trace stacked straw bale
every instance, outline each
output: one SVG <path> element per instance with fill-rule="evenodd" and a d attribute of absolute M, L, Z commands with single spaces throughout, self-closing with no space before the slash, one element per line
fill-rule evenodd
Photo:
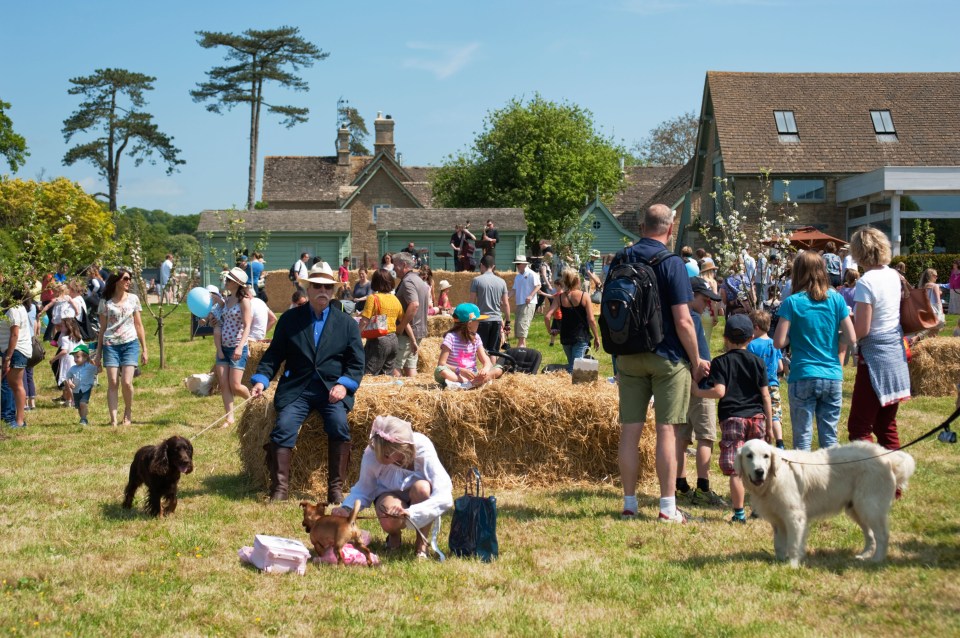
<path fill-rule="evenodd" d="M 424 433 L 435 443 L 440 459 L 457 484 L 469 469 L 476 465 L 493 486 L 546 485 L 575 481 L 609 481 L 618 476 L 617 451 L 620 432 L 617 389 L 605 381 L 574 386 L 566 374 L 546 375 L 511 374 L 475 391 L 442 391 L 429 375 L 421 374 L 414 378 L 404 378 L 401 386 L 386 377 L 367 377 L 357 392 L 355 408 L 348 414 L 353 443 L 353 460 L 348 481 L 356 481 L 371 422 L 377 415 L 390 414 L 413 422 L 415 431 Z M 313 495 L 326 493 L 327 440 L 320 418 L 313 412 L 302 428 L 292 462 L 290 483 L 292 490 Z M 265 489 L 268 483 L 263 447 L 276 420 L 271 386 L 264 399 L 250 404 L 238 423 L 241 461 L 245 470 L 257 486 Z M 654 429 L 651 410 L 640 446 L 641 478 L 650 480 L 655 474 Z"/>
<path fill-rule="evenodd" d="M 951 396 L 956 394 L 956 385 L 960 378 L 960 339 L 953 337 L 935 337 L 922 340 L 912 348 L 912 356 L 909 366 L 911 382 L 911 394 L 915 396 Z"/>
<path fill-rule="evenodd" d="M 453 327 L 455 322 L 452 316 L 448 315 L 436 315 L 428 317 L 428 337 L 440 337 L 441 340 L 445 333 Z"/>
<path fill-rule="evenodd" d="M 427 373 L 432 377 L 434 370 L 436 367 L 439 359 L 442 342 L 442 338 L 431 336 L 420 341 L 418 345 L 418 354 L 417 373 Z"/>
<path fill-rule="evenodd" d="M 257 366 L 268 348 L 271 340 L 251 341 L 248 344 L 249 354 L 242 378 L 242 383 L 249 387 L 251 378 L 256 371 Z"/>

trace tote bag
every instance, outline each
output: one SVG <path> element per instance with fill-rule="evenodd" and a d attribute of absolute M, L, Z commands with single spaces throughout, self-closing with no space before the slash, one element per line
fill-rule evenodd
<path fill-rule="evenodd" d="M 499 550 L 496 532 L 497 504 L 495 496 L 485 497 L 481 476 L 477 468 L 472 468 L 471 471 L 475 480 L 475 491 L 472 495 L 469 490 L 472 479 L 468 473 L 464 495 L 455 500 L 449 540 L 450 551 L 455 555 L 461 557 L 478 557 L 484 562 L 489 562 L 498 557 Z"/>
<path fill-rule="evenodd" d="M 379 295 L 374 295 L 375 308 L 374 313 L 371 318 L 365 329 L 361 332 L 361 336 L 366 339 L 376 339 L 390 334 L 387 327 L 387 316 L 379 313 L 381 309 Z"/>
<path fill-rule="evenodd" d="M 900 309 L 900 322 L 905 335 L 936 328 L 940 321 L 933 309 L 926 291 L 922 288 L 913 288 L 901 275 L 901 283 L 902 291 Z"/>

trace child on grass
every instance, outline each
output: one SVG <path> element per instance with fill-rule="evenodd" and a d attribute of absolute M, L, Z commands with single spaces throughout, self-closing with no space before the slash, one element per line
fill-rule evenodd
<path fill-rule="evenodd" d="M 678 427 L 676 437 L 677 467 L 676 492 L 678 496 L 686 497 L 691 505 L 706 506 L 727 506 L 726 501 L 710 488 L 709 473 L 710 462 L 717 435 L 716 418 L 716 400 L 711 398 L 701 398 L 692 393 L 687 414 L 687 422 Z M 712 359 L 703 325 L 702 317 L 711 303 L 719 301 L 720 297 L 712 288 L 707 281 L 700 277 L 694 277 L 689 280 L 695 297 L 688 303 L 698 343 L 700 358 L 706 362 Z M 697 472 L 696 489 L 691 489 L 686 477 L 686 448 L 694 440 L 696 440 L 696 464 Z"/>
<path fill-rule="evenodd" d="M 66 317 L 61 320 L 60 334 L 58 340 L 58 353 L 52 358 L 51 362 L 58 361 L 57 378 L 58 385 L 62 390 L 61 401 L 65 407 L 73 407 L 73 395 L 66 381 L 70 369 L 76 364 L 72 352 L 82 341 L 77 320 L 71 317 Z"/>
<path fill-rule="evenodd" d="M 725 353 L 712 361 L 709 375 L 705 380 L 706 390 L 695 386 L 692 393 L 698 397 L 719 399 L 718 411 L 721 433 L 719 465 L 724 474 L 730 477 L 730 491 L 733 510 L 732 523 L 745 523 L 744 503 L 745 495 L 743 484 L 734 469 L 734 461 L 738 450 L 748 440 L 765 438 L 768 442 L 772 441 L 772 416 L 766 369 L 763 361 L 746 349 L 754 333 L 753 323 L 747 315 L 728 316 L 724 332 Z"/>
<path fill-rule="evenodd" d="M 753 339 L 746 349 L 761 358 L 765 362 L 771 405 L 773 433 L 778 449 L 784 449 L 782 430 L 782 413 L 779 383 L 779 376 L 783 371 L 782 352 L 773 346 L 773 340 L 769 337 L 771 318 L 771 314 L 764 310 L 756 310 L 750 315 L 754 328 Z"/>
<path fill-rule="evenodd" d="M 88 426 L 88 404 L 92 389 L 95 383 L 98 370 L 90 361 L 90 355 L 88 345 L 81 343 L 73 349 L 71 353 L 76 363 L 69 370 L 65 384 L 72 391 L 74 403 L 78 410 L 81 426 Z"/>
<path fill-rule="evenodd" d="M 451 389 L 468 389 L 478 387 L 489 381 L 500 377 L 504 371 L 500 364 L 494 365 L 484 348 L 481 339 L 477 334 L 480 320 L 484 318 L 475 304 L 464 303 L 459 305 L 453 310 L 454 326 L 444 336 L 437 366 L 434 372 L 434 377 L 437 382 Z"/>

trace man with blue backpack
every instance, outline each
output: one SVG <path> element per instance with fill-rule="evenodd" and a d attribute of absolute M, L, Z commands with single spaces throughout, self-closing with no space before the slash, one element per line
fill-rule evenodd
<path fill-rule="evenodd" d="M 656 467 L 660 490 L 660 509 L 658 521 L 664 523 L 686 523 L 686 518 L 676 507 L 675 497 L 677 466 L 675 446 L 676 428 L 686 422 L 691 382 L 697 382 L 709 372 L 709 362 L 700 360 L 696 333 L 687 303 L 694 297 L 683 259 L 665 248 L 673 233 L 674 212 L 665 205 L 655 204 L 646 211 L 641 226 L 642 238 L 636 244 L 617 253 L 611 265 L 603 290 L 600 320 L 604 349 L 615 356 L 619 378 L 620 420 L 622 429 L 619 444 L 618 459 L 624 493 L 623 519 L 635 518 L 638 511 L 636 487 L 639 476 L 639 443 L 651 396 L 655 399 L 656 433 Z"/>

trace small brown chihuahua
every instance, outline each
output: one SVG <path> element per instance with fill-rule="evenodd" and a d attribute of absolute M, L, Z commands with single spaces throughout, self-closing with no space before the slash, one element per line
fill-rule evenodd
<path fill-rule="evenodd" d="M 373 567 L 372 557 L 369 548 L 363 544 L 359 528 L 355 525 L 360 506 L 359 501 L 355 502 L 353 510 L 349 518 L 324 514 L 328 503 L 322 502 L 312 504 L 308 501 L 301 501 L 300 506 L 303 510 L 303 518 L 302 525 L 309 534 L 311 542 L 318 557 L 323 555 L 327 548 L 334 547 L 339 565 L 343 563 L 342 548 L 348 543 L 352 543 L 354 547 L 364 554 L 368 566 Z"/>

